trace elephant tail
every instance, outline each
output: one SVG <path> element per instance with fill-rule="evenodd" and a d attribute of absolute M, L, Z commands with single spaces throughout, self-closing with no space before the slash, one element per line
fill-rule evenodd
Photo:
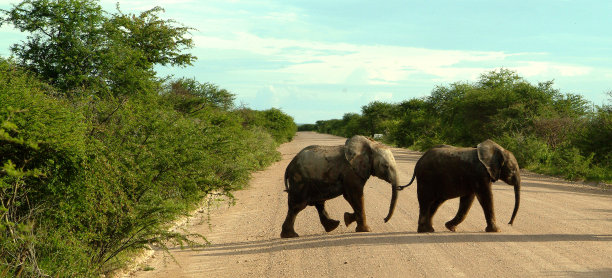
<path fill-rule="evenodd" d="M 284 183 L 286 190 L 285 188 L 285 192 L 289 192 L 289 186 L 288 182 L 289 184 L 288 177 L 288 170 L 285 171 L 284 179 Z"/>
<path fill-rule="evenodd" d="M 415 179 L 416 176 L 414 172 L 412 178 L 408 184 L 401 186 L 398 187 L 398 190 L 402 190 L 407 187 L 411 185 Z"/>
<path fill-rule="evenodd" d="M 289 178 L 291 170 L 292 169 L 294 168 L 295 160 L 295 159 L 291 161 L 287 167 L 285 172 L 284 177 L 285 192 L 289 192 L 289 187 L 290 183 Z"/>

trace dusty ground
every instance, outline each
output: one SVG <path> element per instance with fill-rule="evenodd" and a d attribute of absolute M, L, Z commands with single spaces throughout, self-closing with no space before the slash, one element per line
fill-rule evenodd
<path fill-rule="evenodd" d="M 171 249 L 178 263 L 159 251 L 142 266 L 152 270 L 135 272 L 134 277 L 416 277 L 612 277 L 612 191 L 600 189 L 527 173 L 522 174 L 521 206 L 513 226 L 507 225 L 514 205 L 513 188 L 500 181 L 494 185 L 494 202 L 500 233 L 484 233 L 486 225 L 481 207 L 476 201 L 467 217 L 454 233 L 445 229 L 444 223 L 453 217 L 458 206 L 458 200 L 450 200 L 443 204 L 434 218 L 435 233 L 416 234 L 418 206 L 415 185 L 401 191 L 394 217 L 387 223 L 382 222 L 387 213 L 391 192 L 390 185 L 374 177 L 369 180 L 365 188 L 366 210 L 372 233 L 354 233 L 355 223 L 348 227 L 342 226 L 329 234 L 320 225 L 315 207 L 308 207 L 298 215 L 295 228 L 301 237 L 293 239 L 280 239 L 279 234 L 286 214 L 287 198 L 282 180 L 285 168 L 294 155 L 305 146 L 314 144 L 329 145 L 342 145 L 346 139 L 312 133 L 299 133 L 294 141 L 282 145 L 279 149 L 284 158 L 265 170 L 254 174 L 249 188 L 235 193 L 236 205 L 229 207 L 226 203 L 211 211 L 209 225 L 204 213 L 195 216 L 185 227 L 190 231 L 204 234 L 212 244 L 206 247 L 191 250 Z M 401 184 L 406 183 L 411 178 L 414 166 L 421 154 L 403 149 L 394 149 L 394 155 L 399 165 Z M 347 202 L 340 197 L 327 202 L 327 208 L 332 218 L 341 219 L 344 211 L 351 211 Z"/>

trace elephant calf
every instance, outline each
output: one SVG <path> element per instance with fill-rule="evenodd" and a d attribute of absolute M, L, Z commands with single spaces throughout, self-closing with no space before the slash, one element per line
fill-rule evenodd
<path fill-rule="evenodd" d="M 297 214 L 307 206 L 315 206 L 318 212 L 321 223 L 327 232 L 334 230 L 339 225 L 339 221 L 331 219 L 325 209 L 325 201 L 343 195 L 353 209 L 355 213 L 345 213 L 344 220 L 347 227 L 351 222 L 357 221 L 356 232 L 367 232 L 371 230 L 366 223 L 363 192 L 366 181 L 373 175 L 391 183 L 393 189 L 389 212 L 384 222 L 389 220 L 393 213 L 397 199 L 398 183 L 395 160 L 389 148 L 379 143 L 370 140 L 362 136 L 354 136 L 346 141 L 345 145 L 335 146 L 309 146 L 300 151 L 287 166 L 284 179 L 286 190 L 288 194 L 288 212 L 282 227 L 281 238 L 298 237 L 294 229 L 294 224 Z"/>
<path fill-rule="evenodd" d="M 520 177 L 519 166 L 514 155 L 491 140 L 486 140 L 474 148 L 461 148 L 445 145 L 437 146 L 425 152 L 416 164 L 413 177 L 409 184 L 401 187 L 401 189 L 409 185 L 417 178 L 417 194 L 420 209 L 418 223 L 418 232 L 433 232 L 432 219 L 438 208 L 443 202 L 449 199 L 460 197 L 459 209 L 455 217 L 444 225 L 451 231 L 455 231 L 456 227 L 464 220 L 476 196 L 483 209 L 487 225 L 486 232 L 498 232 L 494 212 L 491 184 L 499 179 L 514 187 L 515 197 L 514 209 L 509 224 L 513 223 L 519 207 L 520 199 Z"/>

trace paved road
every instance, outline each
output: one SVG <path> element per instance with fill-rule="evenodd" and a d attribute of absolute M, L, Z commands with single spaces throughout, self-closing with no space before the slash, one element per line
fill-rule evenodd
<path fill-rule="evenodd" d="M 501 182 L 494 184 L 494 201 L 500 233 L 484 233 L 485 221 L 480 205 L 475 202 L 467 218 L 454 233 L 445 229 L 444 223 L 453 217 L 458 206 L 458 200 L 449 200 L 441 206 L 434 219 L 435 234 L 416 234 L 418 211 L 415 185 L 401 191 L 394 217 L 387 223 L 382 222 L 388 209 L 391 192 L 389 184 L 374 177 L 367 182 L 365 191 L 366 211 L 372 233 L 354 233 L 355 223 L 348 227 L 342 226 L 329 234 L 320 225 L 315 207 L 308 207 L 298 215 L 295 228 L 301 237 L 283 240 L 279 236 L 287 207 L 282 177 L 286 166 L 296 153 L 308 144 L 339 145 L 344 143 L 344 138 L 312 133 L 298 133 L 294 141 L 279 146 L 283 159 L 265 170 L 254 174 L 249 188 L 235 193 L 237 203 L 233 206 L 221 205 L 210 212 L 210 224 L 206 223 L 206 213 L 199 213 L 184 226 L 190 231 L 204 234 L 212 244 L 206 247 L 193 250 L 171 249 L 176 262 L 160 251 L 144 264 L 154 270 L 137 272 L 131 275 L 138 277 L 421 277 L 612 277 L 612 191 L 600 189 L 528 173 L 522 175 L 521 206 L 513 226 L 508 225 L 514 202 L 513 188 Z M 401 183 L 406 183 L 411 178 L 419 153 L 403 149 L 393 149 L 394 154 L 399 166 Z M 351 210 L 347 202 L 341 196 L 326 203 L 331 217 L 341 219 L 344 212 Z"/>

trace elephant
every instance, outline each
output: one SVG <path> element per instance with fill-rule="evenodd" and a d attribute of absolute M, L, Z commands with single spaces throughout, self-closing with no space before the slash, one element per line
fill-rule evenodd
<path fill-rule="evenodd" d="M 353 213 L 345 212 L 344 217 L 345 226 L 349 226 L 352 222 L 357 222 L 356 232 L 367 232 L 371 231 L 366 222 L 363 193 L 366 182 L 371 176 L 375 176 L 386 181 L 392 185 L 392 194 L 389 212 L 385 219 L 386 223 L 392 216 L 397 200 L 399 187 L 396 163 L 391 151 L 387 146 L 360 135 L 356 135 L 346 141 L 345 145 L 331 146 L 312 145 L 301 150 L 292 160 L 286 168 L 284 179 L 286 191 L 288 195 L 288 212 L 282 227 L 281 238 L 299 237 L 293 228 L 297 214 L 307 206 L 315 206 L 322 224 L 326 232 L 330 232 L 337 228 L 340 222 L 330 218 L 325 208 L 325 201 L 343 195 L 354 211 Z"/>
<path fill-rule="evenodd" d="M 510 185 L 514 186 L 515 203 L 511 219 L 508 224 L 512 225 L 517 213 L 520 202 L 520 188 L 521 180 L 518 162 L 512 153 L 491 140 L 487 140 L 478 144 L 476 148 L 463 148 L 446 145 L 438 145 L 424 153 L 421 158 L 417 161 L 411 181 L 406 185 L 400 187 L 400 191 L 410 185 L 417 178 L 417 194 L 419 206 L 418 232 L 434 232 L 432 225 L 432 218 L 441 204 L 448 199 L 460 197 L 459 209 L 455 217 L 449 221 L 445 223 L 446 228 L 454 232 L 456 228 L 465 218 L 473 202 L 475 196 L 483 209 L 487 225 L 485 232 L 500 232 L 495 219 L 491 184 L 499 179 Z"/>

